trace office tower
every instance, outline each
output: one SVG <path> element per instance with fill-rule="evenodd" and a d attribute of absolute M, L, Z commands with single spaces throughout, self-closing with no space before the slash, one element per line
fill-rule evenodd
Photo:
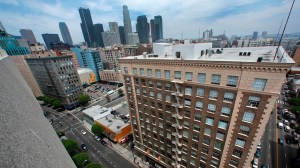
<path fill-rule="evenodd" d="M 1 138 L 1 157 L 7 157 L 7 159 L 2 159 L 0 163 L 1 167 L 44 167 L 59 168 L 63 167 L 68 168 L 76 168 L 76 167 L 73 161 L 62 144 L 56 133 L 43 114 L 43 111 L 40 106 L 18 69 L 11 56 L 0 59 L 0 82 L 1 90 L 0 88 L 1 124 L 1 128 L 0 132 Z M 19 126 L 12 126 L 16 124 L 17 122 Z"/>
<path fill-rule="evenodd" d="M 6 32 L 5 28 L 4 27 L 0 21 L 0 31 L 5 32 Z"/>
<path fill-rule="evenodd" d="M 210 32 L 211 31 L 207 30 L 203 32 L 203 38 L 204 40 L 208 40 L 210 37 L 209 36 Z"/>
<path fill-rule="evenodd" d="M 212 43 L 182 44 L 153 43 L 154 54 L 126 57 L 119 59 L 119 63 L 123 74 L 131 120 L 136 151 L 147 161 L 165 167 L 245 167 L 250 167 L 253 157 L 280 92 L 282 84 L 285 80 L 286 74 L 294 63 L 282 47 L 279 47 L 278 57 L 273 58 L 277 47 L 233 48 L 216 49 L 212 50 Z"/>
<path fill-rule="evenodd" d="M 48 50 L 51 50 L 52 49 L 51 46 L 52 43 L 58 43 L 60 42 L 60 38 L 59 38 L 58 34 L 51 34 L 45 33 L 47 34 L 42 34 L 43 39 Z"/>
<path fill-rule="evenodd" d="M 99 72 L 103 70 L 103 63 L 100 54 L 100 53 L 98 50 L 94 49 L 87 48 L 89 49 L 72 48 L 71 50 L 76 54 L 78 61 L 79 64 L 81 68 L 87 68 L 92 69 L 96 76 L 96 80 L 97 82 L 101 80 L 100 79 Z"/>
<path fill-rule="evenodd" d="M 115 32 L 115 33 L 117 37 L 117 44 L 121 44 L 120 35 L 119 31 L 118 24 L 117 22 L 109 22 L 110 33 L 111 32 Z"/>
<path fill-rule="evenodd" d="M 136 45 L 140 43 L 139 40 L 139 38 L 138 33 L 129 33 L 128 36 L 128 44 L 131 45 Z"/>
<path fill-rule="evenodd" d="M 131 33 L 132 33 L 132 29 L 130 16 L 128 8 L 125 4 L 123 7 L 123 17 L 124 25 L 125 39 L 127 45 L 128 43 L 128 39 L 129 41 L 128 34 Z"/>
<path fill-rule="evenodd" d="M 119 26 L 119 30 L 120 36 L 121 44 L 125 45 L 126 44 L 125 35 L 124 26 Z"/>
<path fill-rule="evenodd" d="M 5 32 L 1 33 L 0 34 L 0 47 L 6 51 L 8 55 L 12 56 L 17 55 L 25 55 L 29 54 L 29 51 L 27 47 L 21 46 L 20 45 L 16 39 L 12 36 L 8 34 Z"/>
<path fill-rule="evenodd" d="M 156 40 L 156 32 L 154 19 L 151 19 L 150 21 L 151 35 L 152 42 L 155 42 Z"/>
<path fill-rule="evenodd" d="M 212 28 L 209 32 L 209 38 L 212 38 L 213 36 L 213 32 Z M 224 34 L 225 36 L 225 33 Z"/>
<path fill-rule="evenodd" d="M 78 98 L 83 92 L 77 71 L 73 63 L 71 56 L 61 56 L 57 57 L 33 58 L 27 58 L 26 60 L 43 94 L 43 95 L 51 97 L 60 99 L 65 108 L 69 109 L 73 108 L 78 105 Z"/>
<path fill-rule="evenodd" d="M 84 38 L 86 43 L 87 43 L 88 47 L 96 47 L 96 39 L 94 35 L 94 27 L 90 11 L 88 8 L 84 8 L 80 7 L 79 9 L 79 13 L 81 18 L 82 24 L 81 22 L 81 27 Z"/>
<path fill-rule="evenodd" d="M 154 16 L 155 30 L 156 36 L 156 40 L 157 40 L 163 39 L 163 27 L 162 18 L 159 14 L 158 16 Z"/>
<path fill-rule="evenodd" d="M 102 35 L 102 32 L 104 32 L 103 27 L 103 25 L 101 24 L 94 24 L 94 33 L 96 42 L 98 47 L 104 47 Z"/>
<path fill-rule="evenodd" d="M 148 43 L 149 41 L 149 23 L 148 23 L 146 15 L 141 15 L 143 16 L 138 16 L 137 19 L 136 29 L 139 37 L 139 41 L 141 44 Z"/>
<path fill-rule="evenodd" d="M 255 30 L 252 36 L 252 40 L 257 40 L 258 36 L 258 32 L 256 31 Z"/>
<path fill-rule="evenodd" d="M 61 33 L 64 43 L 66 43 L 70 45 L 71 47 L 73 44 L 73 43 L 68 27 L 65 22 L 59 22 L 59 26 Z"/>
<path fill-rule="evenodd" d="M 30 45 L 33 44 L 37 43 L 36 39 L 32 31 L 33 30 L 27 29 L 20 29 L 20 33 L 23 39 L 26 39 Z"/>
<path fill-rule="evenodd" d="M 113 46 L 119 44 L 120 44 L 118 40 L 118 36 L 117 35 L 115 32 L 106 31 L 101 33 L 102 35 L 103 40 L 104 44 L 105 47 L 109 46 Z"/>
<path fill-rule="evenodd" d="M 262 37 L 265 38 L 267 35 L 267 31 L 263 31 L 262 33 Z"/>

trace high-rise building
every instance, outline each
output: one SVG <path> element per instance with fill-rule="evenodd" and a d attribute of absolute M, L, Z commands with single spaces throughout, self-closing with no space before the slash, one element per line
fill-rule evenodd
<path fill-rule="evenodd" d="M 1 22 L 0 20 L 0 31 L 5 32 L 7 31 L 5 29 Z"/>
<path fill-rule="evenodd" d="M 252 36 L 252 40 L 257 40 L 258 36 L 258 32 L 256 31 L 254 31 Z"/>
<path fill-rule="evenodd" d="M 76 69 L 80 68 L 80 67 L 77 57 L 75 53 L 71 51 L 66 50 L 64 51 L 60 51 L 60 55 L 58 56 L 72 56 L 72 58 L 74 65 Z"/>
<path fill-rule="evenodd" d="M 40 106 L 18 69 L 11 57 L 6 57 L 0 60 L 0 84 L 1 88 L 0 90 L 1 122 L 1 128 L 0 133 L 2 141 L 1 144 L 1 157 L 5 156 L 10 159 L 2 159 L 0 163 L 1 167 L 41 167 L 62 168 L 60 167 L 69 168 L 77 168 L 50 124 L 43 114 L 43 111 Z M 18 122 L 18 127 L 12 126 Z M 19 159 L 21 158 L 27 158 L 25 159 Z"/>
<path fill-rule="evenodd" d="M 24 47 L 28 49 L 29 51 L 30 49 L 29 44 L 27 40 L 25 39 L 21 39 L 23 38 L 19 39 L 16 39 L 18 43 L 20 46 L 20 47 Z"/>
<path fill-rule="evenodd" d="M 95 47 L 96 39 L 94 35 L 94 27 L 90 11 L 88 8 L 84 8 L 80 7 L 79 9 L 79 13 L 81 18 L 82 24 L 81 22 L 81 27 L 82 31 L 85 41 L 89 47 Z"/>
<path fill-rule="evenodd" d="M 154 19 L 151 19 L 150 22 L 151 36 L 152 42 L 155 42 L 156 40 L 156 32 Z"/>
<path fill-rule="evenodd" d="M 141 15 L 143 16 L 138 16 L 137 19 L 136 29 L 139 37 L 139 42 L 143 44 L 148 43 L 149 41 L 149 23 L 148 23 L 146 15 Z"/>
<path fill-rule="evenodd" d="M 203 38 L 204 40 L 208 40 L 210 37 L 209 38 L 210 32 L 211 31 L 207 30 L 203 32 Z"/>
<path fill-rule="evenodd" d="M 213 32 L 212 28 L 209 32 L 209 38 L 212 38 L 213 36 Z M 225 35 L 225 34 L 224 33 L 224 35 Z"/>
<path fill-rule="evenodd" d="M 118 24 L 117 22 L 109 22 L 109 27 L 111 32 L 115 32 L 115 33 L 117 37 L 117 43 L 120 44 L 121 44 L 120 36 Z"/>
<path fill-rule="evenodd" d="M 23 39 L 26 39 L 30 45 L 33 44 L 37 43 L 37 42 L 32 30 L 28 29 L 20 29 L 20 33 Z"/>
<path fill-rule="evenodd" d="M 127 45 L 129 40 L 128 34 L 129 36 L 129 33 L 132 33 L 132 29 L 130 16 L 128 8 L 125 4 L 123 7 L 123 20 L 124 24 L 125 40 Z"/>
<path fill-rule="evenodd" d="M 153 43 L 154 54 L 124 57 L 119 60 L 124 79 L 124 85 L 126 92 L 130 114 L 136 151 L 147 161 L 163 167 L 229 167 L 249 167 L 268 121 L 287 73 L 294 62 L 286 53 L 283 48 L 279 46 L 278 57 L 273 60 L 277 47 L 234 48 L 212 49 L 212 43 L 184 44 Z"/>
<path fill-rule="evenodd" d="M 78 99 L 79 95 L 83 93 L 80 80 L 77 71 L 75 67 L 71 56 L 59 56 L 61 57 L 56 57 L 34 58 L 27 58 L 26 60 L 43 94 L 47 96 L 60 99 L 65 108 L 69 109 L 73 108 L 78 105 Z"/>
<path fill-rule="evenodd" d="M 71 47 L 73 44 L 73 43 L 68 27 L 65 22 L 59 22 L 59 26 L 61 33 L 64 43 L 66 43 L 70 45 Z"/>
<path fill-rule="evenodd" d="M 121 44 L 125 45 L 126 43 L 125 35 L 124 26 L 119 26 L 119 30 L 120 36 Z"/>
<path fill-rule="evenodd" d="M 154 16 L 155 27 L 156 39 L 157 40 L 163 39 L 163 27 L 162 18 L 159 14 L 158 16 Z"/>
<path fill-rule="evenodd" d="M 129 33 L 128 36 L 128 44 L 131 45 L 136 45 L 140 43 L 139 38 L 139 37 L 138 33 Z"/>
<path fill-rule="evenodd" d="M 14 37 L 10 35 L 5 32 L 0 32 L 0 47 L 6 51 L 8 55 L 12 56 L 19 55 L 25 55 L 29 54 L 29 50 L 25 47 L 20 46 L 20 44 L 18 42 Z"/>
<path fill-rule="evenodd" d="M 99 23 L 98 24 L 94 24 L 94 33 L 96 42 L 98 47 L 104 47 L 103 39 L 102 36 L 102 32 L 104 32 L 103 25 Z"/>
<path fill-rule="evenodd" d="M 267 35 L 267 31 L 263 31 L 262 33 L 262 37 L 265 38 Z"/>
<path fill-rule="evenodd" d="M 51 44 L 54 43 L 58 43 L 60 42 L 60 38 L 59 38 L 58 34 L 50 34 L 46 33 L 48 34 L 42 34 L 43 39 L 48 50 L 51 50 L 52 49 Z"/>
<path fill-rule="evenodd" d="M 103 63 L 100 54 L 100 53 L 98 50 L 94 49 L 87 48 L 89 49 L 72 48 L 71 50 L 76 54 L 78 61 L 79 64 L 81 68 L 87 68 L 92 69 L 96 76 L 96 81 L 100 81 L 99 71 L 102 71 L 103 69 Z"/>
<path fill-rule="evenodd" d="M 102 36 L 105 48 L 106 47 L 115 45 L 120 44 L 118 40 L 118 37 L 116 33 L 114 32 L 109 31 L 106 31 L 101 33 L 102 35 Z"/>

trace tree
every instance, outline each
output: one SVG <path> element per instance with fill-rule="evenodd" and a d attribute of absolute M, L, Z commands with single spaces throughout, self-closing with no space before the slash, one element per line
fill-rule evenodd
<path fill-rule="evenodd" d="M 91 163 L 87 165 L 83 168 L 103 168 L 103 166 L 97 163 Z"/>
<path fill-rule="evenodd" d="M 65 134 L 65 133 L 61 131 L 58 131 L 57 134 L 59 137 L 59 138 L 66 135 Z"/>
<path fill-rule="evenodd" d="M 94 124 L 91 129 L 91 130 L 95 135 L 100 136 L 103 132 L 103 128 L 100 126 L 96 124 Z"/>
<path fill-rule="evenodd" d="M 73 156 L 75 153 L 76 155 L 76 150 L 80 149 L 78 147 L 78 146 L 77 142 L 73 141 L 74 140 L 69 140 L 70 139 L 66 140 L 63 140 L 62 142 L 64 146 L 70 155 Z"/>
<path fill-rule="evenodd" d="M 300 99 L 298 98 L 293 98 L 288 101 L 290 105 L 299 106 L 300 106 Z"/>
<path fill-rule="evenodd" d="M 90 96 L 86 94 L 83 94 L 79 96 L 78 101 L 81 105 L 86 105 L 90 100 Z"/>
<path fill-rule="evenodd" d="M 79 153 L 75 155 L 72 157 L 72 158 L 74 162 L 77 167 L 82 167 L 87 164 L 89 163 L 89 158 L 87 154 L 85 153 Z"/>
<path fill-rule="evenodd" d="M 300 126 L 298 126 L 295 128 L 295 132 L 299 134 L 300 134 Z"/>
<path fill-rule="evenodd" d="M 56 109 L 62 106 L 62 102 L 59 100 L 57 99 L 50 104 L 55 107 L 52 108 Z"/>
<path fill-rule="evenodd" d="M 293 106 L 291 109 L 292 112 L 296 114 L 300 114 L 300 106 Z"/>
<path fill-rule="evenodd" d="M 44 101 L 45 97 L 46 96 L 39 96 L 35 98 L 40 101 Z"/>
<path fill-rule="evenodd" d="M 118 93 L 121 97 L 122 96 L 124 95 L 123 91 L 124 90 L 120 89 L 119 88 Z"/>

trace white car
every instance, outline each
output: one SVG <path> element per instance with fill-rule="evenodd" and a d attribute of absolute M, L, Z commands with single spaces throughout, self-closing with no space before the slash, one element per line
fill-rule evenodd
<path fill-rule="evenodd" d="M 258 168 L 258 159 L 256 158 L 253 159 L 253 163 L 252 167 L 254 168 Z"/>
<path fill-rule="evenodd" d="M 81 131 L 81 132 L 84 136 L 86 133 L 86 131 L 82 130 Z"/>
<path fill-rule="evenodd" d="M 260 150 L 261 150 L 261 142 L 259 142 L 258 146 L 257 144 L 257 149 Z"/>
<path fill-rule="evenodd" d="M 283 123 L 282 122 L 278 122 L 278 127 L 279 129 L 283 128 Z"/>
<path fill-rule="evenodd" d="M 284 123 L 285 125 L 289 125 L 289 121 L 288 120 L 284 120 Z"/>

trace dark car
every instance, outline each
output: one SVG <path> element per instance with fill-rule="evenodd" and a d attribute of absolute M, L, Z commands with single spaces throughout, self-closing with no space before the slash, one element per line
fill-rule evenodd
<path fill-rule="evenodd" d="M 87 151 L 88 149 L 86 145 L 85 144 L 81 144 L 81 147 L 83 151 Z"/>
<path fill-rule="evenodd" d="M 278 138 L 278 143 L 280 144 L 284 144 L 284 142 L 282 138 Z"/>
<path fill-rule="evenodd" d="M 280 115 L 279 114 L 277 118 L 279 119 L 277 120 L 282 120 L 282 116 Z"/>
<path fill-rule="evenodd" d="M 69 113 L 67 113 L 67 116 L 71 116 L 71 114 Z"/>
<path fill-rule="evenodd" d="M 287 138 L 286 141 L 287 144 L 291 144 L 292 143 L 290 138 Z"/>
<path fill-rule="evenodd" d="M 110 114 L 116 115 L 118 113 L 114 110 L 110 112 L 112 113 Z"/>
<path fill-rule="evenodd" d="M 100 141 L 102 139 L 98 136 L 93 137 L 96 139 L 94 140 Z"/>
<path fill-rule="evenodd" d="M 101 140 L 101 143 L 106 146 L 107 144 L 108 143 L 103 140 Z"/>
<path fill-rule="evenodd" d="M 261 165 L 261 168 L 268 168 L 268 166 L 266 165 Z"/>
<path fill-rule="evenodd" d="M 256 157 L 259 158 L 261 157 L 261 150 L 257 150 L 255 154 Z"/>

